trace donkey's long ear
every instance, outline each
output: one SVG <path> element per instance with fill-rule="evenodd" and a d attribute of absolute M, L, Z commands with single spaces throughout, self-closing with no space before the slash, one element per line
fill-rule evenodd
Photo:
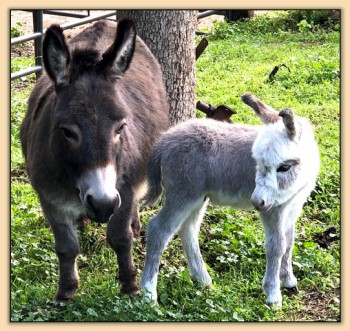
<path fill-rule="evenodd" d="M 120 77 L 128 68 L 133 56 L 135 47 L 136 35 L 136 29 L 135 25 L 133 21 L 129 19 L 124 19 L 119 22 L 117 26 L 116 36 L 114 42 L 102 56 L 103 58 L 99 64 L 100 68 L 110 77 L 113 79 Z"/>
<path fill-rule="evenodd" d="M 282 118 L 287 131 L 288 135 L 291 140 L 293 140 L 296 135 L 296 127 L 295 122 L 294 115 L 291 109 L 282 109 L 279 114 Z"/>
<path fill-rule="evenodd" d="M 69 81 L 68 68 L 70 57 L 69 50 L 64 37 L 63 31 L 59 25 L 52 25 L 46 30 L 44 39 L 43 44 L 43 59 L 45 68 L 48 75 L 58 88 L 66 85 Z"/>
<path fill-rule="evenodd" d="M 258 99 L 254 96 L 248 93 L 246 93 L 241 96 L 241 100 L 252 108 L 263 123 L 267 124 L 276 122 L 280 119 L 278 113 L 271 107 L 265 104 Z"/>

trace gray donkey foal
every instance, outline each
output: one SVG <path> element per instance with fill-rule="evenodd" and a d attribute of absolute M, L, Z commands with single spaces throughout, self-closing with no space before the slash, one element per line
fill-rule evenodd
<path fill-rule="evenodd" d="M 175 127 L 166 132 L 155 146 L 149 164 L 149 189 L 145 203 L 149 205 L 155 204 L 161 195 L 164 186 L 165 203 L 159 213 L 147 224 L 147 249 L 145 265 L 141 281 L 141 288 L 147 300 L 157 301 L 156 289 L 159 264 L 162 253 L 173 236 L 177 233 L 181 239 L 192 279 L 199 281 L 205 285 L 209 285 L 213 282 L 207 271 L 199 248 L 198 239 L 199 228 L 209 200 L 216 205 L 227 205 L 243 209 L 254 207 L 258 210 L 265 229 L 266 271 L 263 283 L 263 288 L 267 296 L 266 302 L 271 305 L 282 306 L 281 286 L 295 290 L 298 282 L 292 271 L 292 253 L 295 221 L 300 214 L 304 203 L 314 187 L 319 168 L 319 155 L 312 128 L 306 119 L 295 116 L 290 109 L 284 109 L 278 113 L 250 94 L 244 94 L 241 99 L 254 110 L 265 126 L 252 126 L 224 123 L 207 119 L 190 120 Z"/>

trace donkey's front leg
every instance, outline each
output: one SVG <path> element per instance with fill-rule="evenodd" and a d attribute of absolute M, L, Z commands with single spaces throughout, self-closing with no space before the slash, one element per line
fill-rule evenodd
<path fill-rule="evenodd" d="M 280 289 L 280 274 L 281 262 L 286 250 L 286 238 L 282 227 L 283 225 L 283 221 L 278 209 L 275 209 L 269 212 L 265 212 L 259 213 L 263 222 L 265 231 L 266 268 L 266 270 L 263 282 L 263 288 L 267 296 L 266 303 L 270 305 L 282 306 L 282 295 Z"/>
<path fill-rule="evenodd" d="M 59 301 L 67 301 L 73 299 L 75 293 L 78 287 L 79 280 L 78 271 L 76 264 L 76 259 L 80 251 L 78 238 L 76 229 L 80 222 L 75 223 L 74 220 L 77 216 L 70 213 L 66 214 L 62 212 L 63 208 L 60 206 L 53 205 L 41 197 L 40 200 L 44 214 L 49 224 L 55 239 L 55 249 L 59 262 L 59 280 L 58 289 L 54 297 L 54 300 Z"/>
<path fill-rule="evenodd" d="M 72 224 L 60 223 L 51 220 L 49 222 L 55 238 L 55 248 L 59 261 L 59 283 L 58 290 L 54 298 L 57 301 L 66 301 L 71 300 L 74 296 L 74 294 L 78 287 L 79 279 L 76 263 L 76 258 L 79 253 L 79 245 L 76 231 Z"/>
<path fill-rule="evenodd" d="M 133 263 L 132 253 L 133 243 L 133 234 L 131 226 L 133 209 L 136 205 L 133 200 L 133 192 L 131 191 L 121 193 L 122 201 L 121 207 L 117 209 L 109 221 L 107 227 L 107 240 L 112 249 L 116 252 L 119 270 L 119 279 L 121 287 L 120 292 L 122 293 L 133 295 L 138 293 L 138 288 L 136 278 L 137 271 Z"/>

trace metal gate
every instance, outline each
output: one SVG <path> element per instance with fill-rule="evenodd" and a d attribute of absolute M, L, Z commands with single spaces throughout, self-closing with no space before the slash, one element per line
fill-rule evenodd
<path fill-rule="evenodd" d="M 42 41 L 44 33 L 43 24 L 44 14 L 57 15 L 77 18 L 81 18 L 78 21 L 64 24 L 61 25 L 62 29 L 64 30 L 68 29 L 98 20 L 104 18 L 115 16 L 114 21 L 116 18 L 116 11 L 106 11 L 98 15 L 90 15 L 90 10 L 86 10 L 86 14 L 75 13 L 66 11 L 50 10 L 30 10 L 33 14 L 33 32 L 16 38 L 11 38 L 11 46 L 22 43 L 28 41 L 34 40 L 35 58 L 35 66 L 12 73 L 11 74 L 11 80 L 34 73 L 36 73 L 38 77 L 43 69 L 42 64 Z"/>
<path fill-rule="evenodd" d="M 42 65 L 42 40 L 45 32 L 43 28 L 44 14 L 55 15 L 77 18 L 81 18 L 77 21 L 60 25 L 64 31 L 65 30 L 82 25 L 104 18 L 110 18 L 115 16 L 114 20 L 116 20 L 116 11 L 105 11 L 98 15 L 91 15 L 90 10 L 82 10 L 82 12 L 86 11 L 86 14 L 59 10 L 23 10 L 32 12 L 33 16 L 33 32 L 16 38 L 11 38 L 11 46 L 28 41 L 34 40 L 35 58 L 35 66 L 12 73 L 11 74 L 11 80 L 25 76 L 36 72 L 37 78 L 41 73 L 43 68 Z M 222 15 L 231 20 L 235 14 L 242 15 L 238 12 L 247 12 L 249 11 L 226 10 L 199 10 L 198 19 L 204 18 L 211 15 Z"/>

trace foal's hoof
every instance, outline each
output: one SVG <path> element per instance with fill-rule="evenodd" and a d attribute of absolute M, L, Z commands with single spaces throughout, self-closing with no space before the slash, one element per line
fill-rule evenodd
<path fill-rule="evenodd" d="M 282 297 L 281 293 L 280 293 L 273 295 L 269 295 L 266 300 L 266 304 L 272 308 L 281 308 L 282 306 Z"/>
<path fill-rule="evenodd" d="M 267 305 L 272 309 L 281 309 L 282 307 L 282 302 L 279 301 L 279 302 L 270 303 L 266 302 Z"/>
<path fill-rule="evenodd" d="M 151 306 L 159 306 L 156 296 L 152 296 L 150 292 L 147 292 L 142 290 L 141 292 L 143 301 Z"/>
<path fill-rule="evenodd" d="M 297 286 L 293 286 L 295 287 L 289 287 L 291 288 L 285 287 L 283 289 L 283 293 L 287 295 L 289 297 L 294 295 L 298 293 L 299 291 Z"/>
<path fill-rule="evenodd" d="M 151 306 L 159 306 L 159 304 L 157 300 L 158 299 L 154 299 L 146 295 L 143 296 L 143 301 L 147 304 L 149 304 Z"/>

